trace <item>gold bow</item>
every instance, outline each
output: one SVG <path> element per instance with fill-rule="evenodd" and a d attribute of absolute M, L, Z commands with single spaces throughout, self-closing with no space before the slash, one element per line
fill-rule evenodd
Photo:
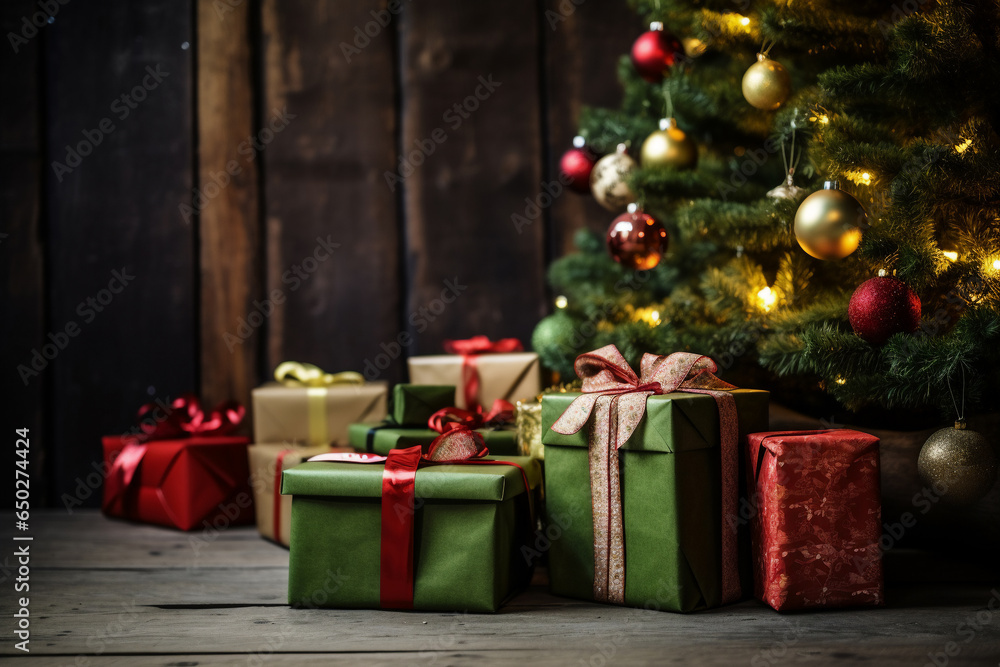
<path fill-rule="evenodd" d="M 276 380 L 286 386 L 324 387 L 342 384 L 362 385 L 365 381 L 363 376 L 359 373 L 351 371 L 346 371 L 333 374 L 327 373 L 317 366 L 312 364 L 293 361 L 286 361 L 278 365 L 274 372 L 274 376 Z"/>

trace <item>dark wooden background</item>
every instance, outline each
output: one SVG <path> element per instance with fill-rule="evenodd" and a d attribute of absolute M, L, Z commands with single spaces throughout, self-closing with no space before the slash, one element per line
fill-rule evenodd
<path fill-rule="evenodd" d="M 550 310 L 543 273 L 548 262 L 569 250 L 575 229 L 604 227 L 610 217 L 589 198 L 565 193 L 519 234 L 511 222 L 556 174 L 556 161 L 571 142 L 581 105 L 618 105 L 617 62 L 643 27 L 621 0 L 404 1 L 385 27 L 372 23 L 387 0 L 125 0 L 65 3 L 36 35 L 23 27 L 40 9 L 36 0 L 13 0 L 0 4 L 4 34 L 0 115 L 0 265 L 3 276 L 4 423 L 12 451 L 15 427 L 31 428 L 32 500 L 62 507 L 70 497 L 96 505 L 100 490 L 86 480 L 100 456 L 99 436 L 127 431 L 140 404 L 194 390 L 211 403 L 231 396 L 244 401 L 281 359 L 312 361 L 331 371 L 361 368 L 407 332 L 415 337 L 380 375 L 392 381 L 404 379 L 406 355 L 437 352 L 444 338 L 481 334 L 529 339 L 534 324 Z M 385 173 L 440 128 L 446 138 L 393 193 Z M 23 381 L 18 368 L 69 324 L 80 328 L 38 375 Z M 105 118 L 115 126 L 69 174 L 52 168 Z M 457 128 L 445 112 L 474 93 L 481 76 L 501 83 Z M 141 83 L 148 67 L 168 73 L 125 118 L 115 100 Z M 136 277 L 99 312 L 90 313 L 85 300 L 99 297 L 117 270 Z M 418 314 L 438 298 L 448 279 L 468 287 L 432 321 Z M 243 339 L 237 328 L 275 291 L 284 301 Z M 339 245 L 326 261 L 311 263 L 318 237 Z M 240 172 L 218 191 L 208 184 L 234 160 Z M 191 217 L 179 207 L 195 203 L 195 188 L 215 195 Z M 264 134 L 276 111 L 294 116 L 280 132 Z M 366 28 L 373 34 L 357 53 L 343 53 Z M 268 142 L 251 158 L 245 142 L 252 135 Z M 288 272 L 315 268 L 296 284 Z"/>

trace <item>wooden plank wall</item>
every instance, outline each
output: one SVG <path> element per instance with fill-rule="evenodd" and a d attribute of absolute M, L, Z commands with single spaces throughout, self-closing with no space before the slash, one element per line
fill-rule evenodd
<path fill-rule="evenodd" d="M 0 107 L 0 274 L 4 290 L 0 306 L 0 363 L 5 370 L 0 388 L 4 403 L 2 414 L 3 435 L 13 450 L 15 429 L 29 428 L 30 454 L 29 458 L 34 492 L 39 499 L 44 498 L 43 456 L 43 410 L 46 375 L 32 368 L 32 350 L 41 350 L 45 342 L 44 268 L 41 223 L 42 139 L 40 126 L 42 97 L 40 40 L 22 26 L 22 19 L 37 10 L 32 0 L 18 0 L 0 4 L 0 26 L 4 35 L 14 34 L 19 38 L 0 47 L 0 90 L 14 91 Z M 13 499 L 4 498 L 8 506 Z M 36 363 L 41 368 L 44 358 Z"/>
<path fill-rule="evenodd" d="M 581 104 L 617 104 L 616 62 L 642 26 L 621 0 L 596 3 L 565 0 L 514 0 L 501 4 L 441 0 L 428 7 L 405 0 L 118 0 L 97 5 L 69 3 L 22 53 L 5 55 L 4 84 L 24 92 L 22 108 L 4 105 L 0 153 L 6 238 L 0 238 L 0 264 L 5 276 L 4 316 L 20 326 L 5 328 L 2 344 L 8 369 L 72 321 L 81 330 L 12 405 L 31 425 L 44 423 L 50 505 L 75 497 L 100 454 L 99 435 L 126 431 L 139 404 L 196 390 L 210 403 L 230 396 L 248 402 L 250 391 L 283 359 L 310 361 L 332 370 L 356 369 L 392 381 L 404 380 L 406 356 L 437 352 L 443 339 L 481 334 L 529 339 L 534 325 L 550 308 L 543 273 L 548 262 L 568 251 L 576 228 L 603 229 L 609 216 L 589 198 L 564 192 L 520 233 L 513 222 L 556 177 L 558 156 L 570 145 Z M 105 116 L 113 126 L 71 172 L 53 170 L 52 162 L 67 163 L 67 149 L 94 135 Z M 81 303 L 104 297 L 116 270 L 135 277 L 98 312 Z M 34 3 L 19 1 L 4 7 L 4 29 L 36 9 Z M 143 101 L 120 100 L 146 82 Z M 83 502 L 97 504 L 97 489 Z"/>

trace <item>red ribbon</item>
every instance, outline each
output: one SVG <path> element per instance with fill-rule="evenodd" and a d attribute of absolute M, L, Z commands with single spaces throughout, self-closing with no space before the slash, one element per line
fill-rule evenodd
<path fill-rule="evenodd" d="M 449 407 L 439 410 L 432 414 L 428 421 L 428 428 L 443 434 L 455 429 L 464 427 L 473 430 L 489 426 L 497 427 L 513 422 L 515 413 L 515 406 L 505 399 L 496 399 L 489 413 L 484 415 L 481 410 L 477 411 L 465 410 L 455 407 Z"/>
<path fill-rule="evenodd" d="M 629 438 L 644 416 L 647 396 L 677 391 L 710 394 L 715 399 L 720 416 L 722 489 L 722 597 L 724 603 L 737 600 L 740 595 L 737 561 L 736 534 L 728 528 L 725 517 L 735 515 L 738 501 L 738 418 L 734 398 L 726 391 L 736 388 L 714 376 L 717 366 L 709 357 L 688 353 L 675 353 L 668 356 L 645 354 L 641 362 L 641 376 L 637 376 L 614 344 L 580 355 L 575 362 L 575 370 L 582 381 L 582 395 L 576 398 L 551 428 L 555 432 L 568 435 L 580 431 L 594 415 L 590 438 L 590 468 L 594 522 L 594 547 L 595 569 L 594 596 L 596 600 L 623 604 L 625 591 L 625 564 L 622 504 L 617 451 Z"/>
<path fill-rule="evenodd" d="M 105 481 L 106 489 L 103 507 L 107 511 L 123 500 L 127 492 L 136 483 L 138 467 L 145 455 L 148 443 L 160 440 L 184 438 L 194 436 L 224 435 L 234 430 L 245 416 L 245 408 L 236 401 L 222 402 L 208 414 L 202 409 L 199 400 L 193 394 L 185 394 L 172 401 L 163 418 L 153 418 L 152 425 L 146 417 L 163 408 L 158 403 L 144 404 L 137 412 L 140 434 L 135 436 L 123 436 L 124 445 L 112 464 Z"/>
<path fill-rule="evenodd" d="M 521 472 L 530 508 L 532 502 L 531 489 L 525 472 L 521 466 L 511 462 L 482 459 L 489 453 L 480 435 L 463 426 L 441 434 L 431 445 L 427 454 L 422 455 L 420 446 L 390 450 L 388 456 L 359 453 L 334 453 L 317 455 L 308 461 L 321 461 L 367 463 L 385 463 L 382 485 L 380 551 L 380 606 L 384 609 L 412 609 L 414 580 L 414 523 L 416 510 L 415 483 L 416 471 L 422 466 L 440 464 L 477 464 L 514 466 Z"/>
<path fill-rule="evenodd" d="M 467 410 L 481 411 L 479 402 L 480 380 L 477 365 L 477 356 L 481 354 L 517 352 L 523 350 L 523 344 L 516 338 L 506 338 L 495 341 L 491 341 L 487 336 L 479 335 L 468 339 L 450 340 L 445 340 L 443 344 L 445 352 L 452 354 L 460 354 L 463 358 L 462 374 L 463 378 L 463 393 Z"/>

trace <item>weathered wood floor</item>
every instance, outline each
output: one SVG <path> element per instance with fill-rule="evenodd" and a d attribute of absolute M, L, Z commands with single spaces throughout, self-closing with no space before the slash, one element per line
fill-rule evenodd
<path fill-rule="evenodd" d="M 497 615 L 289 609 L 285 604 L 288 552 L 259 538 L 253 527 L 226 530 L 217 534 L 185 533 L 109 520 L 94 512 L 32 514 L 30 577 L 30 658 L 14 650 L 15 565 L 10 513 L 3 515 L 3 644 L 0 653 L 9 665 L 155 665 L 168 666 L 219 665 L 362 664 L 372 667 L 385 664 L 459 665 L 464 664 L 595 666 L 642 663 L 712 666 L 802 664 L 818 665 L 856 661 L 880 666 L 929 664 L 928 652 L 938 656 L 936 664 L 1000 666 L 1000 613 L 986 609 L 991 596 L 1000 586 L 996 583 L 892 584 L 887 609 L 780 615 L 751 600 L 719 610 L 685 615 L 595 605 L 549 596 L 542 585 L 533 586 Z"/>

